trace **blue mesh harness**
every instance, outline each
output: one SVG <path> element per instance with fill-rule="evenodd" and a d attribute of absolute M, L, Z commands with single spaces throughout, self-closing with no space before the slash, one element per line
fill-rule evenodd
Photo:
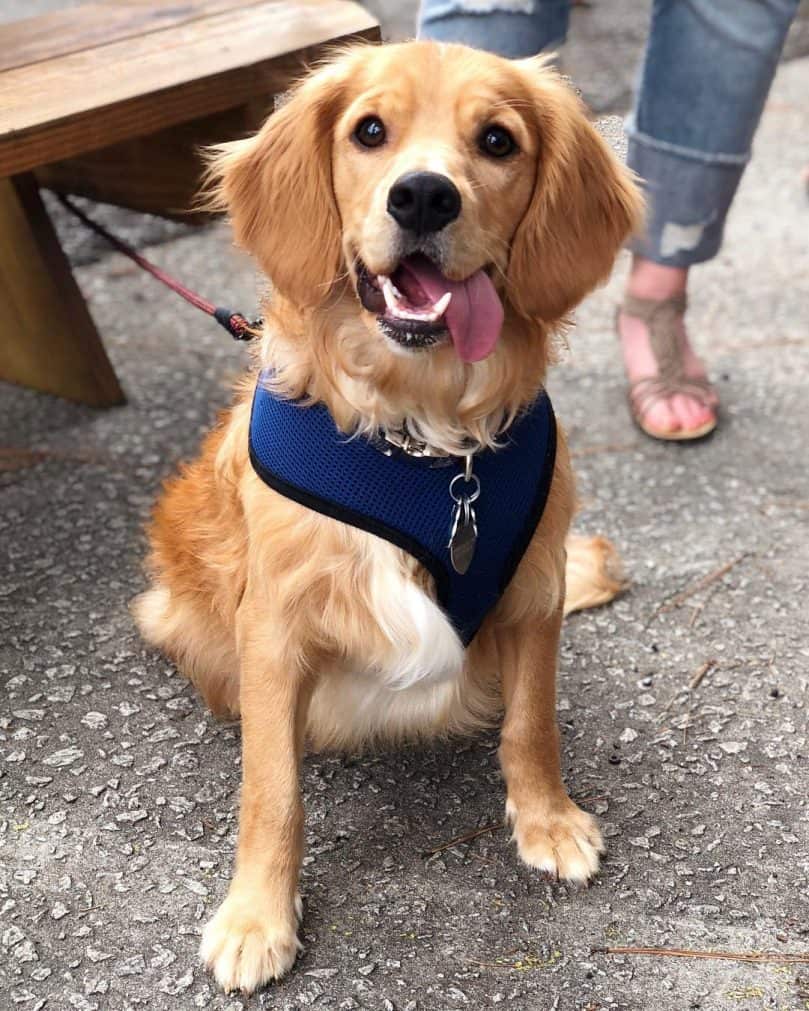
<path fill-rule="evenodd" d="M 448 546 L 454 504 L 448 489 L 452 477 L 465 474 L 463 461 L 386 454 L 371 439 L 340 433 L 323 403 L 305 407 L 267 390 L 260 375 L 254 395 L 249 438 L 250 460 L 259 477 L 275 491 L 316 511 L 386 539 L 416 557 L 434 577 L 437 598 L 465 646 L 470 643 L 485 618 L 503 594 L 542 516 L 552 478 L 556 446 L 556 423 L 550 400 L 544 392 L 508 429 L 500 449 L 480 451 L 474 458 L 474 472 L 480 483 L 480 494 L 474 506 L 477 518 L 478 537 L 472 562 L 463 576 L 452 568 Z"/>

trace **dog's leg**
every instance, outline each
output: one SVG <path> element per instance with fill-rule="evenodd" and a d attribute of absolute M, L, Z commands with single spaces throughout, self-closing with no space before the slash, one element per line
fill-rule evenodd
<path fill-rule="evenodd" d="M 243 623 L 241 640 L 242 790 L 236 869 L 227 897 L 204 931 L 200 955 L 225 991 L 240 989 L 248 993 L 291 969 L 300 946 L 296 933 L 302 907 L 297 888 L 303 841 L 303 810 L 299 789 L 299 772 L 311 688 L 305 674 L 292 662 L 283 661 L 278 640 L 273 644 L 266 632 L 267 620 L 258 636 L 249 631 L 262 628 L 255 620 Z"/>
<path fill-rule="evenodd" d="M 564 879 L 584 882 L 597 871 L 603 844 L 595 820 L 571 801 L 562 781 L 555 707 L 555 680 L 562 611 L 560 607 L 545 623 L 528 622 L 498 635 L 505 713 L 500 750 L 500 758 L 507 786 L 506 816 L 512 824 L 520 857 L 529 865 Z"/>

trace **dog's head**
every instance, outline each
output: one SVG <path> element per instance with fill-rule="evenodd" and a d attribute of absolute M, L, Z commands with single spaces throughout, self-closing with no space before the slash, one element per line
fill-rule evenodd
<path fill-rule="evenodd" d="M 617 250 L 639 221 L 641 205 L 634 183 L 590 124 L 572 90 L 539 60 L 513 62 L 461 46 L 418 43 L 351 49 L 306 78 L 254 138 L 218 149 L 211 166 L 220 204 L 230 210 L 237 242 L 253 254 L 285 301 L 304 312 L 342 300 L 364 335 L 366 360 L 370 336 L 375 357 L 418 359 L 451 357 L 457 365 L 508 353 L 508 319 L 530 323 L 542 335 L 609 273 Z"/>

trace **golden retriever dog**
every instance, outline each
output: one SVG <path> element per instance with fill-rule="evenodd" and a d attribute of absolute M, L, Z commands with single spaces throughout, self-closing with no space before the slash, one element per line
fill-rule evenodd
<path fill-rule="evenodd" d="M 150 529 L 152 585 L 134 604 L 143 636 L 177 662 L 216 715 L 241 718 L 243 758 L 239 836 L 235 870 L 227 897 L 204 931 L 200 953 L 222 987 L 250 992 L 287 972 L 295 961 L 302 908 L 298 887 L 304 819 L 298 782 L 305 747 L 346 749 L 467 732 L 502 720 L 500 759 L 506 787 L 506 811 L 521 860 L 537 870 L 580 883 L 596 872 L 603 846 L 596 822 L 570 800 L 561 777 L 555 698 L 557 651 L 563 612 L 609 599 L 617 587 L 605 570 L 607 542 L 567 537 L 574 506 L 573 480 L 563 432 L 558 433 L 543 508 L 495 600 L 467 643 L 444 611 L 430 565 L 402 544 L 271 486 L 250 456 L 251 401 L 258 386 L 291 411 L 292 426 L 325 417 L 340 436 L 334 451 L 376 452 L 381 473 L 391 460 L 442 483 L 458 471 L 464 491 L 447 499 L 439 536 L 450 537 L 456 580 L 487 535 L 481 515 L 497 516 L 498 496 L 525 478 L 480 485 L 475 472 L 500 454 L 542 393 L 554 335 L 583 296 L 607 277 L 621 243 L 639 224 L 642 203 L 633 181 L 592 127 L 572 89 L 540 60 L 512 62 L 458 45 L 415 43 L 350 48 L 306 77 L 255 136 L 213 151 L 209 179 L 214 202 L 230 214 L 237 244 L 250 253 L 271 282 L 253 368 L 231 408 L 205 440 L 200 456 L 166 484 Z M 315 469 L 329 471 L 328 450 Z M 403 502 L 411 491 L 399 481 Z"/>

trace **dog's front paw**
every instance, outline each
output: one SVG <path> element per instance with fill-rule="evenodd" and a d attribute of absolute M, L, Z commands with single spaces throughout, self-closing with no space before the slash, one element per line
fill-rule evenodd
<path fill-rule="evenodd" d="M 218 984 L 226 991 L 239 990 L 249 994 L 270 981 L 281 978 L 292 966 L 301 947 L 297 934 L 297 921 L 301 914 L 300 897 L 296 898 L 295 909 L 287 920 L 279 919 L 277 913 L 267 912 L 275 907 L 270 901 L 264 901 L 254 892 L 244 895 L 232 890 L 203 931 L 200 953 L 201 960 L 212 972 Z"/>
<path fill-rule="evenodd" d="M 515 806 L 510 800 L 506 806 L 506 817 L 513 825 L 519 855 L 526 864 L 561 879 L 581 883 L 587 882 L 598 871 L 600 854 L 604 852 L 604 845 L 595 819 L 576 805 L 566 796 L 561 803 L 548 806 Z"/>

